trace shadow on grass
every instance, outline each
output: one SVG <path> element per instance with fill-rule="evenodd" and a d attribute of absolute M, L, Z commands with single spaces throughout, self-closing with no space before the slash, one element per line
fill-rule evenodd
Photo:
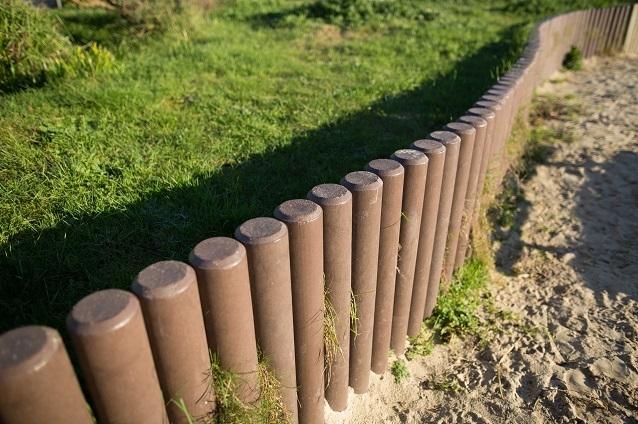
<path fill-rule="evenodd" d="M 158 192 L 122 210 L 68 219 L 55 227 L 41 232 L 24 232 L 15 236 L 4 247 L 0 262 L 0 278 L 2 294 L 0 301 L 0 331 L 23 324 L 43 324 L 61 328 L 67 313 L 75 302 L 92 291 L 112 287 L 127 288 L 137 272 L 153 262 L 171 258 L 185 261 L 188 253 L 197 242 L 212 236 L 231 235 L 236 227 L 247 219 L 259 216 L 271 216 L 273 209 L 285 199 L 304 197 L 309 189 L 317 184 L 337 181 L 348 172 L 363 168 L 366 162 L 377 157 L 386 157 L 462 114 L 494 82 L 493 70 L 503 68 L 503 61 L 516 58 L 520 50 L 515 34 L 521 27 L 512 27 L 500 37 L 501 42 L 486 46 L 457 64 L 453 70 L 423 83 L 420 87 L 380 101 L 366 109 L 309 132 L 297 135 L 289 145 L 254 156 L 235 166 L 227 166 L 212 174 L 198 176 L 194 185 Z"/>
<path fill-rule="evenodd" d="M 322 1 L 315 1 L 310 3 L 280 11 L 251 15 L 249 20 L 254 27 L 277 27 L 290 18 L 305 18 L 321 21 L 325 23 L 342 25 L 346 27 L 355 24 L 365 22 L 369 24 L 376 21 L 390 20 L 394 18 L 400 18 L 422 21 L 429 21 L 435 18 L 436 14 L 426 8 L 418 9 L 413 6 L 403 7 L 400 2 L 395 3 L 389 2 L 382 4 L 371 4 L 369 8 L 362 7 L 360 10 L 330 5 Z"/>
<path fill-rule="evenodd" d="M 55 12 L 63 28 L 64 34 L 68 36 L 74 44 L 85 45 L 94 42 L 102 46 L 109 48 L 113 48 L 126 41 L 128 43 L 138 36 L 138 31 L 135 26 L 125 20 L 113 10 L 107 10 L 96 8 L 64 8 Z"/>

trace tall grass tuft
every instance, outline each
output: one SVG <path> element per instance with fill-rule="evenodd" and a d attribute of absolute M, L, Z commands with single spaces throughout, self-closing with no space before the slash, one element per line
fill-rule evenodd
<path fill-rule="evenodd" d="M 565 56 L 562 64 L 565 69 L 570 70 L 574 70 L 574 71 L 582 69 L 582 61 L 583 59 L 581 50 L 575 46 L 572 46 Z"/>
<path fill-rule="evenodd" d="M 331 374 L 331 366 L 339 355 L 343 356 L 343 351 L 340 345 L 336 329 L 336 312 L 329 298 L 328 288 L 324 288 L 324 315 L 323 319 L 324 323 L 324 339 L 325 371 L 327 382 L 329 385 Z"/>
<path fill-rule="evenodd" d="M 221 367 L 218 356 L 211 352 L 210 384 L 215 393 L 216 403 L 216 410 L 214 416 L 203 421 L 208 424 L 240 424 L 244 423 L 267 424 L 290 424 L 291 418 L 280 397 L 280 383 L 269 369 L 265 360 L 259 361 L 257 369 L 259 380 L 260 397 L 254 405 L 245 404 L 236 395 L 238 375 Z"/>
<path fill-rule="evenodd" d="M 71 50 L 71 42 L 59 32 L 58 23 L 47 13 L 34 7 L 24 0 L 2 0 L 0 4 L 0 84 L 5 85 L 22 81 L 28 81 L 35 82 L 41 79 L 48 73 L 56 70 L 61 62 L 65 60 Z"/>
<path fill-rule="evenodd" d="M 32 6 L 23 0 L 6 0 L 0 3 L 0 91 L 6 91 L 24 86 L 42 83 L 51 78 L 63 76 L 75 77 L 80 76 L 94 76 L 98 71 L 115 68 L 115 60 L 110 52 L 94 43 L 83 46 L 73 46 L 69 39 L 61 33 L 58 22 L 48 13 Z"/>
<path fill-rule="evenodd" d="M 447 292 L 443 293 L 438 297 L 436 306 L 432 315 L 427 322 L 439 337 L 445 341 L 453 335 L 473 335 L 477 334 L 480 322 L 477 311 L 482 304 L 482 299 L 481 295 L 485 288 L 489 275 L 488 267 L 481 261 L 471 258 L 465 265 L 458 270 L 452 283 Z"/>

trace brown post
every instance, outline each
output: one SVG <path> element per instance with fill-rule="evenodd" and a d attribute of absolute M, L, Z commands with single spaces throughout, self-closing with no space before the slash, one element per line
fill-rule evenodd
<path fill-rule="evenodd" d="M 59 424 L 92 424 L 93 422 L 67 353 L 59 333 L 51 328 L 39 326 L 27 326 L 11 330 L 0 336 L 0 421 L 4 424 L 29 424 L 36 423 Z"/>
<path fill-rule="evenodd" d="M 480 117 L 466 115 L 459 118 L 459 121 L 473 126 L 476 131 L 475 142 L 472 158 L 464 211 L 456 254 L 454 262 L 454 269 L 457 269 L 463 265 L 469 244 L 469 236 L 474 214 L 474 208 L 480 193 L 478 189 L 478 183 L 483 154 L 485 149 L 485 140 L 487 121 Z"/>
<path fill-rule="evenodd" d="M 622 46 L 624 31 L 626 27 L 626 19 L 628 15 L 627 13 L 628 9 L 622 6 L 616 6 L 617 11 L 616 15 L 616 19 L 614 25 L 614 32 L 612 44 L 612 47 L 615 52 L 619 52 L 621 50 Z"/>
<path fill-rule="evenodd" d="M 356 171 L 346 175 L 340 182 L 352 193 L 353 199 L 352 277 L 352 289 L 354 300 L 353 306 L 356 311 L 350 342 L 350 356 L 349 383 L 357 394 L 365 393 L 368 389 L 371 364 L 378 261 L 383 182 L 377 175 L 366 171 Z"/>
<path fill-rule="evenodd" d="M 604 52 L 605 42 L 605 34 L 607 14 L 607 9 L 598 9 L 599 13 L 598 32 L 597 46 L 596 51 L 598 55 Z"/>
<path fill-rule="evenodd" d="M 93 403 L 98 421 L 108 423 L 122 423 L 141 424 L 168 423 L 165 407 L 139 302 L 133 294 L 116 288 L 96 292 L 83 298 L 74 306 L 67 319 L 67 324 Z"/>
<path fill-rule="evenodd" d="M 597 55 L 601 52 L 602 40 L 602 32 L 604 24 L 604 10 L 596 8 L 597 20 L 595 30 L 595 41 L 594 54 Z"/>
<path fill-rule="evenodd" d="M 494 189 L 500 182 L 500 174 L 502 156 L 501 145 L 505 138 L 505 115 L 501 105 L 497 102 L 486 100 L 478 100 L 473 107 L 480 108 L 489 109 L 495 114 L 494 121 L 494 129 L 492 132 L 492 139 L 490 145 L 489 157 L 486 171 L 489 176 L 490 174 L 490 183 Z"/>
<path fill-rule="evenodd" d="M 313 202 L 305 199 L 288 200 L 280 205 L 274 211 L 275 217 L 285 223 L 288 229 L 290 246 L 290 259 L 292 290 L 294 331 L 299 407 L 299 422 L 323 424 L 324 373 L 324 323 L 323 224 L 322 208 Z"/>
<path fill-rule="evenodd" d="M 481 99 L 492 100 L 502 103 L 506 113 L 506 131 L 505 142 L 509 138 L 515 121 L 517 112 L 514 93 L 516 85 L 516 82 L 502 81 L 490 88 Z"/>
<path fill-rule="evenodd" d="M 209 416 L 214 410 L 214 396 L 208 377 L 210 369 L 210 362 L 195 272 L 191 267 L 184 263 L 176 261 L 162 261 L 149 266 L 139 273 L 132 285 L 132 291 L 139 297 L 160 383 L 167 405 L 167 410 L 171 422 L 188 424 L 191 417 L 196 418 Z M 180 405 L 185 406 L 190 417 L 180 409 Z"/>
<path fill-rule="evenodd" d="M 291 279 L 288 230 L 285 224 L 273 218 L 262 217 L 248 220 L 235 229 L 235 237 L 245 246 L 247 253 L 257 343 L 266 361 L 280 385 L 280 390 L 283 403 L 287 409 L 293 423 L 298 422 L 298 412 L 295 352 Z"/>
<path fill-rule="evenodd" d="M 419 333 L 423 319 L 433 256 L 433 250 L 437 224 L 443 179 L 446 150 L 442 144 L 434 140 L 425 139 L 416 141 L 410 146 L 414 149 L 423 152 L 428 158 L 427 172 L 422 213 L 419 234 L 418 248 L 415 267 L 413 288 L 411 298 L 410 310 L 407 333 L 412 338 Z M 458 158 L 458 145 L 456 154 Z"/>
<path fill-rule="evenodd" d="M 470 125 L 459 122 L 454 122 L 446 125 L 446 130 L 456 133 L 461 139 L 461 143 L 452 205 L 446 250 L 444 260 L 444 270 L 443 272 L 444 284 L 449 284 L 452 280 L 452 276 L 463 216 L 466 204 L 466 197 L 475 140 L 476 130 Z"/>
<path fill-rule="evenodd" d="M 595 54 L 599 54 L 601 50 L 602 44 L 602 40 L 603 30 L 605 18 L 605 9 L 596 8 L 596 12 L 598 17 L 596 24 L 596 41 Z"/>
<path fill-rule="evenodd" d="M 438 294 L 444 258 L 454 191 L 461 140 L 459 136 L 454 133 L 446 131 L 434 131 L 430 136 L 435 140 L 440 142 L 445 148 L 445 160 L 442 180 L 441 193 L 436 225 L 436 229 L 432 254 L 432 261 L 428 281 L 427 292 L 424 310 L 424 319 L 430 316 L 434 308 Z M 417 147 L 415 143 L 413 147 Z"/>
<path fill-rule="evenodd" d="M 614 34 L 616 19 L 616 7 L 611 6 L 606 9 L 607 13 L 607 24 L 605 30 L 605 52 L 611 52 L 613 49 L 613 44 Z"/>
<path fill-rule="evenodd" d="M 382 374 L 386 371 L 391 337 L 393 307 L 395 292 L 395 285 L 401 216 L 401 204 L 405 172 L 400 163 L 390 159 L 377 159 L 368 163 L 366 170 L 379 176 L 383 182 L 383 193 L 379 245 L 378 270 L 374 315 L 373 342 L 371 365 L 372 371 L 378 374 Z"/>
<path fill-rule="evenodd" d="M 603 9 L 599 9 L 600 13 L 599 32 L 599 38 L 597 48 L 597 54 L 603 54 L 605 49 L 607 18 L 608 12 L 606 8 L 601 8 Z"/>
<path fill-rule="evenodd" d="M 623 53 L 636 53 L 638 50 L 638 4 L 634 4 L 627 7 L 631 10 L 629 10 L 629 17 L 625 34 L 623 45 Z"/>
<path fill-rule="evenodd" d="M 593 30 L 593 35 L 591 49 L 591 54 L 596 56 L 599 52 L 600 40 L 600 29 L 602 18 L 602 13 L 600 9 L 594 9 L 594 18 L 592 32 Z"/>
<path fill-rule="evenodd" d="M 392 321 L 391 346 L 396 354 L 403 354 L 405 350 L 405 343 L 409 318 L 418 248 L 428 164 L 428 157 L 422 152 L 411 149 L 403 149 L 395 152 L 391 157 L 400 163 L 405 168 L 405 179 L 402 203 L 402 220 L 400 234 L 400 247 L 398 265 L 396 271 L 396 285 Z"/>
<path fill-rule="evenodd" d="M 614 32 L 615 27 L 614 26 L 616 18 L 616 7 L 607 7 L 606 10 L 607 18 L 605 30 L 605 47 L 604 51 L 608 53 L 612 51 L 612 43 Z"/>
<path fill-rule="evenodd" d="M 627 31 L 629 24 L 630 17 L 632 9 L 631 6 L 625 5 L 620 6 L 621 10 L 621 15 L 616 42 L 616 47 L 617 51 L 622 52 L 624 47 L 626 31 Z"/>
<path fill-rule="evenodd" d="M 511 104 L 506 96 L 489 94 L 481 96 L 481 100 L 486 101 L 490 101 L 499 105 L 501 109 L 500 112 L 503 116 L 503 120 L 500 137 L 498 143 L 496 155 L 497 155 L 496 159 L 498 164 L 498 168 L 496 168 L 496 175 L 499 181 L 501 181 L 506 171 L 508 165 L 507 154 L 507 141 L 510 135 L 511 125 L 513 121 L 513 112 L 511 109 Z"/>
<path fill-rule="evenodd" d="M 589 16 L 588 10 L 579 11 L 580 15 L 579 26 L 578 32 L 579 30 L 579 38 L 577 46 L 582 52 L 585 57 L 585 52 L 587 36 L 587 27 Z"/>
<path fill-rule="evenodd" d="M 594 9 L 590 9 L 586 11 L 585 37 L 584 42 L 584 56 L 587 58 L 592 55 L 591 47 L 593 35 L 593 31 Z"/>
<path fill-rule="evenodd" d="M 198 243 L 190 253 L 189 260 L 196 272 L 209 347 L 218 354 L 220 367 L 233 373 L 236 396 L 244 403 L 250 405 L 258 400 L 260 393 L 258 378 L 258 362 L 254 321 L 246 250 L 242 244 L 233 239 L 225 237 L 213 237 Z"/>
<path fill-rule="evenodd" d="M 335 184 L 323 184 L 314 187 L 308 194 L 308 198 L 321 206 L 323 213 L 323 232 L 324 236 L 323 253 L 326 297 L 334 312 L 334 328 L 337 346 L 327 346 L 325 373 L 325 397 L 332 410 L 341 411 L 347 409 L 350 330 L 351 277 L 352 255 L 352 195 L 345 187 Z"/>
<path fill-rule="evenodd" d="M 485 185 L 485 181 L 490 157 L 490 153 L 492 146 L 495 121 L 495 114 L 491 109 L 475 107 L 468 109 L 467 114 L 470 115 L 478 116 L 485 120 L 487 124 L 485 135 L 484 148 L 481 157 L 481 165 L 479 170 L 479 174 L 477 186 L 478 191 L 472 218 L 473 226 L 477 222 L 480 209 L 481 198 Z"/>

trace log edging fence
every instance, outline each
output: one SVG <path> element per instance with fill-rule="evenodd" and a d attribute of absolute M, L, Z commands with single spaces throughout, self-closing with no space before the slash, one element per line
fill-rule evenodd
<path fill-rule="evenodd" d="M 638 4 L 566 13 L 537 23 L 520 58 L 460 119 L 396 152 L 388 159 L 373 159 L 364 170 L 347 174 L 339 184 L 322 184 L 311 189 L 306 199 L 291 200 L 278 205 L 272 217 L 253 218 L 237 227 L 235 238 L 217 237 L 202 241 L 191 251 L 188 264 L 176 261 L 156 262 L 140 272 L 132 284 L 132 292 L 113 289 L 96 292 L 78 301 L 68 316 L 67 327 L 96 419 L 101 423 L 189 423 L 184 407 L 195 419 L 215 414 L 215 396 L 208 381 L 210 368 L 209 348 L 218 356 L 221 367 L 237 376 L 236 396 L 248 405 L 259 399 L 258 350 L 279 382 L 281 398 L 292 422 L 322 423 L 325 400 L 334 411 L 346 410 L 349 386 L 358 394 L 367 392 L 370 372 L 385 373 L 390 348 L 400 355 L 405 349 L 407 336 L 416 336 L 424 318 L 432 313 L 441 284 L 444 288 L 467 257 L 470 230 L 477 221 L 481 194 L 490 174 L 490 184 L 498 184 L 505 172 L 505 144 L 518 113 L 526 114 L 536 86 L 560 68 L 565 54 L 575 45 L 586 57 L 609 52 L 638 53 Z M 7 424 L 81 424 L 94 422 L 59 332 L 46 326 L 25 326 L 0 335 L 0 422 Z M 336 352 L 324 347 L 326 303 L 331 309 Z"/>

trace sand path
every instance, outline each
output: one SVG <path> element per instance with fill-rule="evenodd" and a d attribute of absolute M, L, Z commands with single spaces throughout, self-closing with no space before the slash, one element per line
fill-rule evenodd
<path fill-rule="evenodd" d="M 432 355 L 407 362 L 412 376 L 401 384 L 394 383 L 392 376 L 374 377 L 370 393 L 352 398 L 347 412 L 328 414 L 328 423 L 542 423 L 638 423 L 638 58 L 599 59 L 588 64 L 584 70 L 561 77 L 562 82 L 548 84 L 543 88 L 561 96 L 571 93 L 582 105 L 580 116 L 568 122 L 558 120 L 548 123 L 573 133 L 574 142 L 557 144 L 549 158 L 524 185 L 516 229 L 494 248 L 500 270 L 490 288 L 497 309 L 507 311 L 493 340 L 484 348 L 456 339 L 448 346 L 438 346 Z"/>

